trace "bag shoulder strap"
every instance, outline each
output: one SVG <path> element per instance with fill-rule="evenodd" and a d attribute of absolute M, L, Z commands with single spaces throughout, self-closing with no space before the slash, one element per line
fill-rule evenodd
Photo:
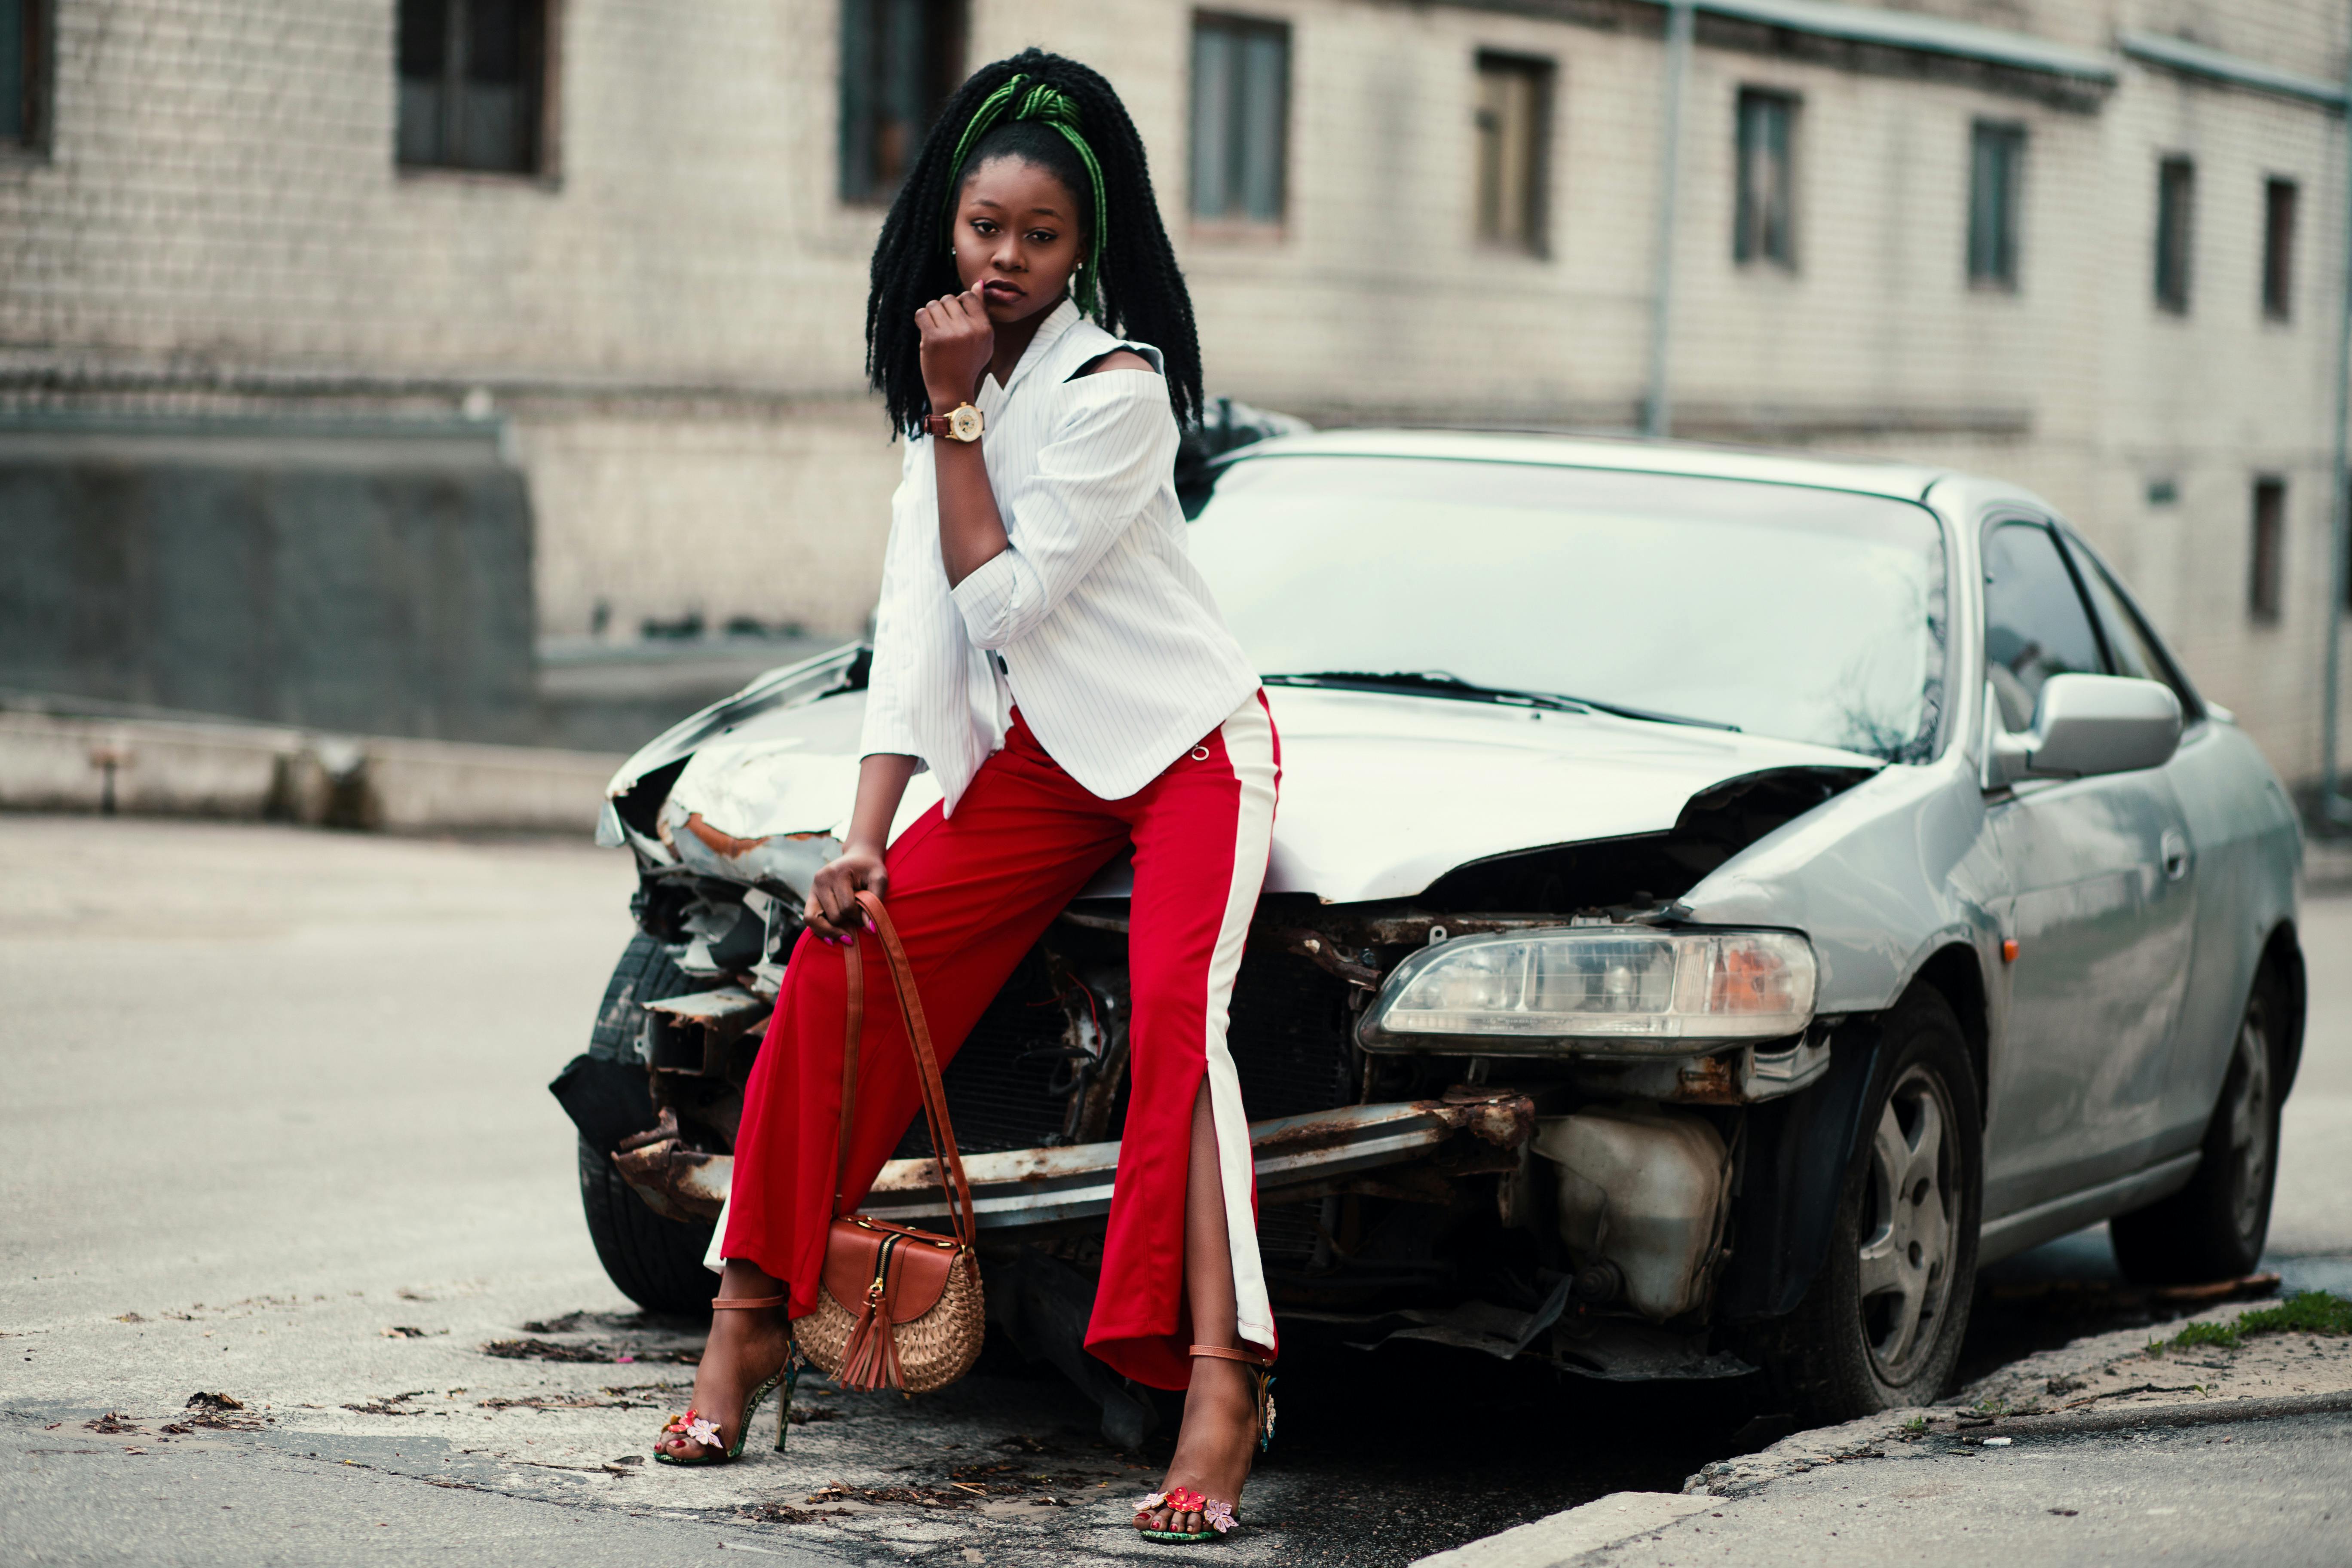
<path fill-rule="evenodd" d="M 879 941 L 916 1060 L 924 1111 L 930 1134 L 934 1176 L 948 1205 L 956 1237 L 968 1248 L 975 1244 L 975 1223 L 970 1189 L 952 1129 L 940 1068 L 910 963 L 881 900 L 869 891 L 859 891 L 856 898 Z M 854 1115 L 856 1056 L 863 1018 L 863 966 L 858 944 L 845 949 L 848 999 L 845 1035 L 840 1164 L 836 1185 L 835 1213 L 846 1190 L 849 1137 Z"/>

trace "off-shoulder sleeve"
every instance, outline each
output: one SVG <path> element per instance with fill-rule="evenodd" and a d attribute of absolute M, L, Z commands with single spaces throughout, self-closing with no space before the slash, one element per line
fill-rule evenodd
<path fill-rule="evenodd" d="M 955 584 L 952 595 L 971 641 L 982 648 L 999 648 L 1032 631 L 1144 511 L 1171 474 L 1180 437 L 1161 375 L 1139 370 L 1112 370 L 1082 376 L 1066 386 L 1072 405 L 1037 459 L 1033 472 L 1007 500 L 1018 541 Z"/>

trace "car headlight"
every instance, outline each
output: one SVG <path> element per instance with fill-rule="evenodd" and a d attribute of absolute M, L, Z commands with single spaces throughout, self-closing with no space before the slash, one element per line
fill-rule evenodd
<path fill-rule="evenodd" d="M 1721 931 L 1569 928 L 1462 937 L 1423 948 L 1392 971 L 1360 1026 L 1359 1039 L 1368 1051 L 1423 1049 L 1449 1042 L 1480 1054 L 1555 1054 L 1575 1052 L 1682 1054 L 1709 1047 L 1798 1034 L 1812 1017 L 1816 962 L 1805 938 L 1780 931 Z"/>

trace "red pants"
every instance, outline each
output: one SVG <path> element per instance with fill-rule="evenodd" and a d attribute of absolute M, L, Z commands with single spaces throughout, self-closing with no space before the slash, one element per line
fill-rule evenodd
<path fill-rule="evenodd" d="M 1255 1243 L 1254 1175 L 1239 1084 L 1226 1044 L 1228 1001 L 1267 862 L 1279 770 L 1278 741 L 1260 694 L 1134 795 L 1110 802 L 1087 792 L 1048 756 L 1016 713 L 1004 747 L 984 763 L 949 817 L 935 805 L 887 848 L 887 904 L 912 964 L 941 1061 L 950 1060 L 1018 963 L 1071 898 L 1121 848 L 1132 843 L 1130 1092 L 1100 1276 L 1087 1344 L 1118 1373 L 1163 1389 L 1189 1385 L 1184 1285 L 1184 1211 L 1194 1101 L 1205 1073 L 1216 1135 L 1241 1336 L 1271 1352 L 1277 1345 Z M 788 1284 L 793 1317 L 814 1310 L 837 1173 L 845 980 L 841 952 L 804 933 L 792 952 L 778 1005 L 747 1089 L 721 1250 Z M 883 963 L 865 963 L 866 995 L 844 1213 L 856 1205 L 920 1109 L 915 1068 Z"/>

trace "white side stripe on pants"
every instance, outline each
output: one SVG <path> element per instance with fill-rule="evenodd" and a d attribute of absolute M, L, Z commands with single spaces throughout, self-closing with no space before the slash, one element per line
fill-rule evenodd
<path fill-rule="evenodd" d="M 1236 1070 L 1227 1046 L 1230 1000 L 1269 856 L 1276 792 L 1272 726 L 1255 692 L 1220 727 L 1226 755 L 1241 785 L 1228 902 L 1208 968 L 1205 1052 L 1213 1123 L 1218 1149 L 1240 1338 L 1270 1352 L 1276 1343 L 1274 1323 L 1258 1250 L 1252 1199 L 1254 1165 L 1248 1128 Z"/>

